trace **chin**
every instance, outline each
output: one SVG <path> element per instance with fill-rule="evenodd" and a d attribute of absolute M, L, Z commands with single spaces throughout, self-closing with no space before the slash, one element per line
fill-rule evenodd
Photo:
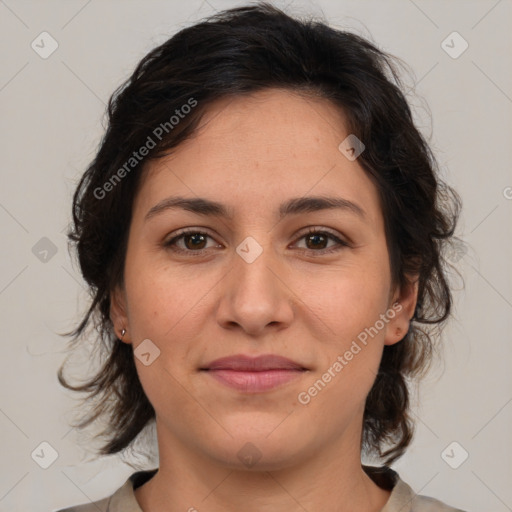
<path fill-rule="evenodd" d="M 260 422 L 256 426 L 255 423 L 240 425 L 236 435 L 232 430 L 233 436 L 227 443 L 225 440 L 214 448 L 215 441 L 211 440 L 209 447 L 210 455 L 225 467 L 236 470 L 245 470 L 253 472 L 264 471 L 274 471 L 288 468 L 298 463 L 300 459 L 305 458 L 308 451 L 314 452 L 313 446 L 308 450 L 307 440 L 299 432 L 295 433 L 281 426 L 277 428 L 276 427 L 282 419 L 272 424 Z"/>

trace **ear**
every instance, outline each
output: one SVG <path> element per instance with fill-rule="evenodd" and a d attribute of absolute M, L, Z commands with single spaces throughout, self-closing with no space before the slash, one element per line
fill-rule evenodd
<path fill-rule="evenodd" d="M 390 320 L 387 326 L 384 345 L 392 345 L 402 340 L 408 332 L 410 326 L 410 322 L 414 314 L 416 306 L 418 294 L 418 285 L 419 275 L 407 276 L 407 283 L 395 289 L 391 296 L 388 312 L 386 314 Z"/>
<path fill-rule="evenodd" d="M 122 342 L 130 344 L 131 342 L 130 333 L 126 304 L 126 295 L 124 290 L 119 286 L 117 286 L 110 294 L 110 316 L 117 338 L 121 340 Z M 127 331 L 123 334 L 122 333 L 123 329 Z"/>

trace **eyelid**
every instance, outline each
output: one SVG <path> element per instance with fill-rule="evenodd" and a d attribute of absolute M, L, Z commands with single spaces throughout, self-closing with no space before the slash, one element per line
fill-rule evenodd
<path fill-rule="evenodd" d="M 345 247 L 350 247 L 350 243 L 342 236 L 328 228 L 320 226 L 309 226 L 299 233 L 292 244 L 294 245 L 305 237 L 310 234 L 320 234 L 325 235 L 337 244 L 331 247 L 317 250 L 313 249 L 301 249 L 307 253 L 320 256 L 326 254 L 332 253 Z M 215 237 L 205 228 L 197 228 L 191 227 L 189 228 L 183 228 L 174 233 L 171 238 L 164 240 L 163 245 L 167 248 L 171 247 L 174 252 L 181 253 L 186 253 L 194 255 L 201 255 L 210 249 L 203 249 L 193 250 L 176 247 L 176 242 L 183 239 L 185 235 L 199 234 L 203 235 L 215 241 Z"/>
<path fill-rule="evenodd" d="M 300 238 L 308 234 L 314 234 L 319 233 L 328 234 L 338 239 L 342 242 L 348 243 L 348 241 L 342 239 L 343 235 L 334 230 L 330 228 L 325 227 L 321 226 L 310 226 L 305 229 L 304 227 L 305 231 L 300 231 L 297 236 Z"/>
<path fill-rule="evenodd" d="M 171 237 L 165 239 L 163 243 L 164 247 L 170 247 L 176 244 L 177 241 L 187 235 L 197 234 L 201 234 L 214 240 L 216 238 L 205 228 L 196 228 L 192 227 L 190 228 L 183 228 L 173 233 Z M 200 254 L 209 249 L 202 249 L 195 251 L 180 248 L 176 248 L 174 252 L 184 252 L 196 254 Z"/>
<path fill-rule="evenodd" d="M 346 237 L 328 228 L 320 226 L 309 226 L 306 231 L 301 231 L 293 243 L 294 244 L 306 236 L 310 234 L 319 234 L 328 235 L 328 238 L 335 241 L 336 245 L 332 247 L 318 250 L 310 249 L 303 249 L 306 251 L 313 254 L 318 253 L 318 255 L 326 254 L 334 252 L 341 249 L 345 247 L 349 247 L 352 245 L 346 239 Z"/>

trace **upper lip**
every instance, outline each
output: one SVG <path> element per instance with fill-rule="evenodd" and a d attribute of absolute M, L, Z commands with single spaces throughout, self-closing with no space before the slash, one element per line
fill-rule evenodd
<path fill-rule="evenodd" d="M 254 357 L 243 355 L 235 355 L 214 360 L 200 370 L 224 370 L 247 371 L 284 370 L 303 370 L 307 369 L 300 364 L 287 358 L 277 355 L 269 354 Z"/>

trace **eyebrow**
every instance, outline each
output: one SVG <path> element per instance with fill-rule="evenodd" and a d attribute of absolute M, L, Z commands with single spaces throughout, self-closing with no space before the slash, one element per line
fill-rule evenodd
<path fill-rule="evenodd" d="M 355 214 L 365 221 L 367 213 L 357 204 L 349 200 L 340 197 L 318 196 L 307 196 L 309 197 L 292 198 L 280 205 L 279 212 L 279 220 L 286 216 L 295 215 L 329 209 L 341 209 Z M 173 209 L 183 209 L 201 215 L 206 216 L 223 217 L 227 219 L 233 219 L 234 215 L 232 209 L 227 207 L 221 203 L 203 198 L 189 198 L 178 196 L 165 198 L 150 209 L 145 216 L 145 221 L 162 212 Z"/>

